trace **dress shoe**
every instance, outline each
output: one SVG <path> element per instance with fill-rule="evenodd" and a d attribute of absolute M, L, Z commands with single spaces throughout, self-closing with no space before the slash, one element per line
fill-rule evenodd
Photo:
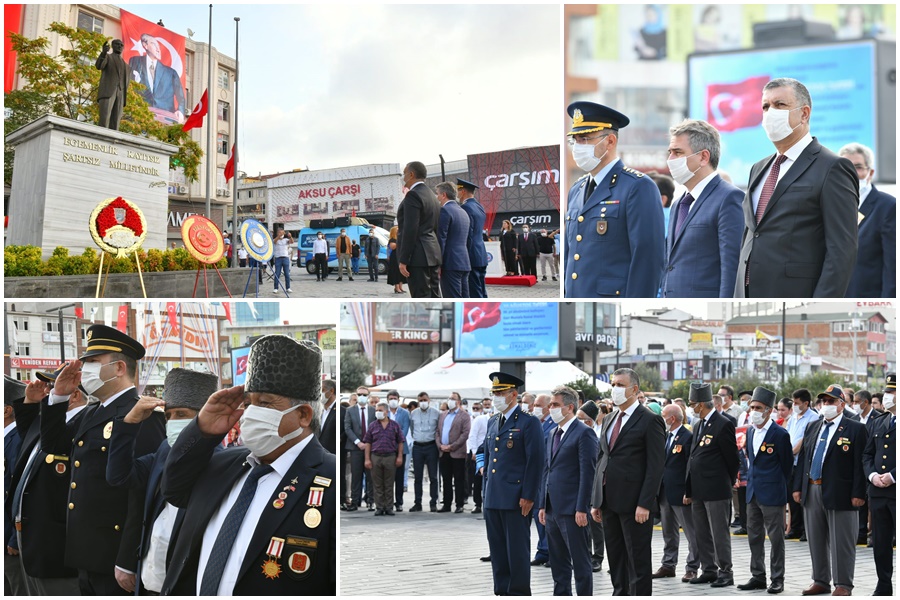
<path fill-rule="evenodd" d="M 851 590 L 845 587 L 841 586 L 835 586 L 834 590 L 831 595 L 834 596 L 851 596 L 852 594 Z"/>
<path fill-rule="evenodd" d="M 733 535 L 738 536 L 746 536 L 748 532 L 747 532 L 746 528 L 742 527 L 733 532 Z"/>
<path fill-rule="evenodd" d="M 592 559 L 592 572 L 600 572 L 602 569 L 602 561 L 596 559 Z"/>
<path fill-rule="evenodd" d="M 816 583 L 814 583 L 806 589 L 802 591 L 802 595 L 806 596 L 813 595 L 818 595 L 830 593 L 831 591 L 830 587 L 826 586 L 822 586 Z"/>
<path fill-rule="evenodd" d="M 732 577 L 719 577 L 713 582 L 712 582 L 710 587 L 715 588 L 722 588 L 735 585 Z"/>
<path fill-rule="evenodd" d="M 472 510 L 472 514 L 478 514 L 482 513 L 482 509 L 481 506 L 477 506 Z"/>
<path fill-rule="evenodd" d="M 347 511 L 349 506 L 343 503 L 340 506 L 340 510 L 343 511 Z"/>
<path fill-rule="evenodd" d="M 683 577 L 682 577 L 681 581 L 685 583 L 689 583 L 697 576 L 696 572 L 692 571 L 687 571 Z"/>
<path fill-rule="evenodd" d="M 451 510 L 450 506 L 442 506 L 437 512 L 441 513 L 450 512 Z"/>
<path fill-rule="evenodd" d="M 375 512 L 374 516 L 383 516 L 385 513 L 386 512 L 382 509 L 377 509 Z"/>
<path fill-rule="evenodd" d="M 665 567 L 661 567 L 655 572 L 650 576 L 654 579 L 669 577 L 675 577 L 675 571 L 673 568 Z"/>
<path fill-rule="evenodd" d="M 342 281 L 343 277 L 342 279 L 342 276 L 339 277 L 335 280 L 338 281 Z"/>
<path fill-rule="evenodd" d="M 395 516 L 395 512 L 393 510 L 389 509 L 385 509 L 382 513 L 388 516 Z"/>
<path fill-rule="evenodd" d="M 788 540 L 799 540 L 802 534 L 793 530 L 791 530 L 785 535 L 785 539 Z"/>
<path fill-rule="evenodd" d="M 802 542 L 806 542 L 808 541 L 806 533 L 805 532 L 800 536 L 799 541 Z"/>
<path fill-rule="evenodd" d="M 460 514 L 464 512 L 464 508 L 460 506 L 455 509 L 454 514 Z"/>
<path fill-rule="evenodd" d="M 774 582 L 774 580 L 768 588 L 768 593 L 773 594 L 778 594 L 784 592 L 784 587 L 783 582 L 779 581 L 780 582 Z"/>
<path fill-rule="evenodd" d="M 348 505 L 345 510 L 349 512 L 355 511 L 359 510 L 358 509 L 357 505 L 353 504 L 349 505 Z"/>
<path fill-rule="evenodd" d="M 531 566 L 538 566 L 543 565 L 549 561 L 545 559 L 538 559 L 536 558 L 530 562 Z"/>
<path fill-rule="evenodd" d="M 403 512 L 403 508 L 402 505 L 397 505 L 395 508 L 396 512 Z"/>
<path fill-rule="evenodd" d="M 744 584 L 740 584 L 736 586 L 737 589 L 742 591 L 753 590 L 767 589 L 767 585 L 765 580 L 755 579 L 757 578 L 751 578 L 748 582 Z"/>
<path fill-rule="evenodd" d="M 491 560 L 491 558 L 489 554 L 488 556 L 482 557 L 479 560 L 482 562 L 490 562 Z"/>
<path fill-rule="evenodd" d="M 375 510 L 375 505 L 373 504 L 369 504 L 368 507 L 368 511 L 370 511 L 370 512 Z"/>
<path fill-rule="evenodd" d="M 860 545 L 865 546 L 867 543 L 867 533 L 863 533 L 858 536 L 857 541 L 857 545 Z"/>
<path fill-rule="evenodd" d="M 549 560 L 543 565 L 546 568 L 551 568 L 551 564 Z"/>
<path fill-rule="evenodd" d="M 712 583 L 716 581 L 717 579 L 716 575 L 709 573 L 705 573 L 691 579 L 690 582 L 692 584 L 699 584 Z"/>
<path fill-rule="evenodd" d="M 433 513 L 438 512 L 437 506 L 433 504 L 431 505 L 430 506 L 430 512 L 432 512 Z"/>
<path fill-rule="evenodd" d="M 353 277 L 349 277 L 349 281 L 353 281 Z"/>
<path fill-rule="evenodd" d="M 408 511 L 411 512 L 421 512 L 422 510 L 422 508 L 421 504 L 414 504 L 414 506 Z"/>

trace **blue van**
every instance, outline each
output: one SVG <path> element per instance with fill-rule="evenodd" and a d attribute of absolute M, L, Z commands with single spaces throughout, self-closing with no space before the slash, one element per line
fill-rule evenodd
<path fill-rule="evenodd" d="M 308 227 L 301 229 L 298 236 L 297 257 L 297 266 L 301 268 L 305 267 L 309 274 L 314 274 L 316 270 L 312 249 L 319 232 L 324 233 L 329 249 L 328 262 L 329 272 L 338 270 L 338 263 L 336 249 L 336 243 L 342 229 L 346 229 L 348 237 L 360 245 L 360 258 L 359 267 L 360 273 L 366 273 L 368 269 L 368 263 L 365 256 L 365 242 L 369 236 L 369 225 L 351 225 L 344 227 L 318 228 Z M 387 249 L 389 238 L 389 231 L 376 226 L 375 235 L 381 245 L 378 269 L 379 276 L 387 273 Z"/>

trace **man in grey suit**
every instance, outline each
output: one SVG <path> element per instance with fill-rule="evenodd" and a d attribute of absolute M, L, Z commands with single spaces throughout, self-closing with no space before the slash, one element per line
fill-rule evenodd
<path fill-rule="evenodd" d="M 720 140 L 718 132 L 704 120 L 686 120 L 671 129 L 668 165 L 675 181 L 686 187 L 687 191 L 672 208 L 666 243 L 667 258 L 661 286 L 663 297 L 732 297 L 739 253 L 743 218 L 741 204 L 744 195 L 741 190 L 721 178 L 716 171 L 720 155 Z"/>
<path fill-rule="evenodd" d="M 128 77 L 127 67 L 121 55 L 124 48 L 123 41 L 116 39 L 112 41 L 113 54 L 109 54 L 110 46 L 109 42 L 104 43 L 100 54 L 95 63 L 95 67 L 101 72 L 97 98 L 99 107 L 99 126 L 115 130 L 119 129 L 120 122 L 127 99 Z"/>
<path fill-rule="evenodd" d="M 406 165 L 403 171 L 403 185 L 409 190 L 398 208 L 397 219 L 399 229 L 398 252 L 399 269 L 402 275 L 408 278 L 410 297 L 441 298 L 438 270 L 442 263 L 440 247 L 437 234 L 441 207 L 434 193 L 424 182 L 427 176 L 427 169 L 423 163 L 415 161 Z"/>
<path fill-rule="evenodd" d="M 375 408 L 368 405 L 368 388 L 361 386 L 358 390 L 358 400 L 357 405 L 348 408 L 343 425 L 347 438 L 346 449 L 350 451 L 351 479 L 351 503 L 346 509 L 350 511 L 357 510 L 362 502 L 362 478 L 365 473 L 367 486 L 366 497 L 372 499 L 372 480 L 370 471 L 365 468 L 365 445 L 362 441 L 369 427 L 376 423 Z"/>
<path fill-rule="evenodd" d="M 758 162 L 752 167 L 743 206 L 745 226 L 734 292 L 734 297 L 844 297 L 854 269 L 857 253 L 859 181 L 852 163 L 821 145 L 809 132 L 812 102 L 807 88 L 797 80 L 786 78 L 772 79 L 764 88 L 762 97 L 763 127 L 778 152 Z"/>

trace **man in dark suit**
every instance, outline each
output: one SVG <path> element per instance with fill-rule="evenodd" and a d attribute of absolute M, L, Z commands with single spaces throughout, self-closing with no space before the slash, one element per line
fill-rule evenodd
<path fill-rule="evenodd" d="M 519 236 L 517 244 L 517 255 L 522 266 L 522 275 L 533 275 L 537 278 L 537 258 L 540 252 L 539 247 L 538 236 L 531 232 L 529 225 L 525 224 L 522 228 L 522 235 Z"/>
<path fill-rule="evenodd" d="M 493 580 L 493 594 L 498 595 L 530 595 L 530 526 L 533 505 L 539 499 L 544 453 L 544 438 L 539 421 L 524 412 L 517 403 L 518 388 L 524 385 L 524 381 L 513 375 L 495 371 L 491 374 L 494 415 L 490 420 L 483 445 L 484 459 L 484 516 L 489 546 Z"/>
<path fill-rule="evenodd" d="M 371 473 L 365 467 L 365 445 L 362 441 L 369 426 L 376 422 L 374 407 L 368 406 L 368 388 L 361 386 L 357 391 L 358 401 L 356 406 L 352 406 L 347 410 L 346 417 L 342 425 L 347 437 L 346 448 L 350 453 L 351 483 L 351 502 L 348 510 L 357 510 L 362 503 L 362 481 L 364 473 L 366 478 L 366 498 L 369 502 L 371 509 L 372 489 L 372 482 Z"/>
<path fill-rule="evenodd" d="M 124 46 L 122 40 L 116 39 L 112 41 L 113 54 L 109 53 L 110 46 L 108 41 L 104 43 L 100 54 L 95 62 L 95 66 L 101 73 L 97 98 L 99 110 L 99 126 L 115 130 L 119 130 L 119 126 L 127 100 L 127 91 L 129 79 L 127 66 L 121 56 Z"/>
<path fill-rule="evenodd" d="M 469 233 L 467 246 L 471 268 L 469 276 L 469 298 L 487 298 L 485 282 L 486 270 L 488 259 L 483 237 L 484 224 L 486 219 L 486 211 L 474 196 L 475 190 L 479 188 L 474 184 L 465 180 L 457 179 L 457 193 L 463 209 L 469 217 Z"/>
<path fill-rule="evenodd" d="M 652 595 L 651 555 L 652 521 L 650 515 L 658 512 L 657 496 L 664 469 L 665 426 L 662 418 L 640 404 L 638 396 L 640 382 L 637 373 L 624 367 L 615 371 L 611 379 L 613 404 L 619 409 L 603 418 L 600 440 L 600 455 L 594 482 L 591 502 L 593 519 L 604 523 L 606 548 L 614 595 Z"/>
<path fill-rule="evenodd" d="M 863 471 L 869 483 L 868 493 L 872 522 L 872 539 L 873 553 L 878 581 L 874 595 L 892 596 L 892 540 L 896 530 L 896 407 L 895 403 L 896 385 L 896 373 L 887 373 L 883 401 L 887 411 L 886 416 L 874 422 L 863 456 Z"/>
<path fill-rule="evenodd" d="M 785 506 L 787 502 L 787 491 L 792 482 L 793 456 L 790 434 L 771 419 L 777 399 L 775 392 L 758 386 L 754 391 L 749 406 L 749 425 L 747 429 L 748 480 L 746 489 L 748 542 L 751 550 L 751 578 L 747 583 L 736 586 L 740 590 L 767 589 L 764 546 L 764 541 L 767 535 L 771 546 L 770 564 L 771 584 L 768 588 L 770 594 L 780 593 L 784 590 L 785 562 L 784 532 L 785 526 Z"/>
<path fill-rule="evenodd" d="M 17 426 L 17 420 L 14 408 L 14 401 L 20 401 L 24 398 L 26 385 L 5 375 L 4 376 L 4 478 L 5 501 L 9 499 L 9 495 L 12 489 L 11 482 L 14 466 L 17 462 L 25 430 L 19 430 Z M 8 550 L 4 553 L 5 595 L 27 595 L 27 590 L 23 577 L 20 559 L 16 550 L 17 545 L 12 544 L 13 553 Z M 9 504 L 5 502 L 4 509 L 4 540 L 12 540 L 15 536 L 15 529 L 10 511 Z"/>
<path fill-rule="evenodd" d="M 716 588 L 734 585 L 731 554 L 731 535 L 729 528 L 731 513 L 732 489 L 737 477 L 739 462 L 734 425 L 725 416 L 714 409 L 710 384 L 691 383 L 689 403 L 700 420 L 692 431 L 692 447 L 687 472 L 684 503 L 691 506 L 698 552 L 702 573 L 690 581 L 694 584 L 709 583 Z"/>
<path fill-rule="evenodd" d="M 441 294 L 445 298 L 469 298 L 468 284 L 471 265 L 467 248 L 470 225 L 468 216 L 456 199 L 456 187 L 447 181 L 437 184 L 435 191 L 441 207 L 439 220 L 438 239 L 442 254 L 440 277 Z"/>
<path fill-rule="evenodd" d="M 812 102 L 806 87 L 795 79 L 779 78 L 766 83 L 762 96 L 763 126 L 778 152 L 758 162 L 752 167 L 743 207 L 745 226 L 734 292 L 734 297 L 845 297 L 857 256 L 857 209 L 859 202 L 859 182 L 851 162 L 837 156 L 809 134 Z"/>
<path fill-rule="evenodd" d="M 336 424 L 337 420 L 336 409 L 337 405 L 336 390 L 336 385 L 333 380 L 327 379 L 322 382 L 322 388 L 324 397 L 323 412 L 323 424 L 319 438 L 320 442 L 324 448 L 333 454 L 336 454 Z"/>
<path fill-rule="evenodd" d="M 399 268 L 402 275 L 407 277 L 411 298 L 441 298 L 438 270 L 441 265 L 441 250 L 437 234 L 440 216 L 440 206 L 434 194 L 424 182 L 427 176 L 427 169 L 423 163 L 415 161 L 406 165 L 403 171 L 403 185 L 409 190 L 397 210 L 397 220 L 399 229 L 398 254 Z"/>
<path fill-rule="evenodd" d="M 128 488 L 108 485 L 105 475 L 109 455 L 108 448 L 115 421 L 129 413 L 140 398 L 134 384 L 137 374 L 137 363 L 146 352 L 140 343 L 116 329 L 103 325 L 92 325 L 87 331 L 87 349 L 80 359 L 69 363 L 58 375 L 41 408 L 41 447 L 48 454 L 69 456 L 71 484 L 68 496 L 65 556 L 65 564 L 78 569 L 79 585 L 82 595 L 122 595 L 126 592 L 127 574 L 119 567 L 133 562 L 134 546 L 123 537 L 128 513 L 141 508 L 129 501 Z M 164 416 L 156 413 L 140 425 L 134 455 L 141 456 L 154 452 L 165 437 Z M 67 429 L 65 419 L 70 396 L 80 385 L 87 392 L 101 401 L 85 410 L 74 436 Z"/>
<path fill-rule="evenodd" d="M 378 281 L 379 273 L 379 259 L 381 248 L 381 244 L 375 234 L 375 227 L 370 225 L 368 236 L 365 241 L 365 254 L 369 275 L 368 281 Z"/>
<path fill-rule="evenodd" d="M 896 298 L 896 199 L 891 195 L 877 189 L 873 186 L 874 168 L 874 155 L 871 149 L 861 144 L 851 143 L 842 147 L 837 154 L 850 160 L 859 179 L 858 236 L 858 252 L 855 267 L 845 297 Z"/>
<path fill-rule="evenodd" d="M 450 512 L 455 490 L 456 514 L 463 513 L 466 496 L 465 483 L 465 471 L 466 445 L 471 427 L 471 420 L 468 414 L 460 407 L 460 398 L 458 393 L 452 392 L 448 401 L 448 410 L 441 412 L 435 434 L 435 442 L 439 450 L 439 463 L 443 488 L 443 503 L 438 512 Z"/>
<path fill-rule="evenodd" d="M 802 503 L 811 558 L 813 583 L 801 594 L 816 595 L 831 592 L 832 575 L 835 587 L 833 595 L 851 595 L 855 570 L 858 523 L 857 509 L 863 505 L 866 491 L 866 481 L 862 459 L 868 436 L 864 425 L 843 417 L 844 395 L 840 385 L 830 385 L 820 396 L 823 400 L 821 414 L 823 418 L 808 424 L 793 481 L 793 496 L 796 502 Z"/>
<path fill-rule="evenodd" d="M 144 33 L 140 37 L 145 54 L 131 57 L 128 64 L 129 76 L 137 83 L 143 84 L 146 88 L 140 93 L 151 107 L 160 109 L 173 113 L 178 123 L 184 123 L 184 92 L 179 74 L 169 66 L 162 63 L 159 43 L 154 36 Z"/>
<path fill-rule="evenodd" d="M 550 417 L 557 426 L 546 442 L 541 492 L 539 496 L 539 519 L 546 527 L 555 595 L 572 595 L 572 576 L 574 571 L 576 595 L 593 596 L 591 545 L 588 529 L 591 493 L 598 454 L 598 440 L 592 429 L 588 428 L 575 417 L 578 407 L 578 395 L 572 388 L 561 386 L 553 390 L 550 405 Z"/>
<path fill-rule="evenodd" d="M 287 335 L 266 335 L 255 341 L 249 353 L 246 384 L 214 393 L 197 416 L 183 431 L 169 453 L 162 480 L 162 492 L 167 501 L 186 511 L 165 579 L 161 595 L 211 595 L 334 596 L 336 592 L 336 459 L 316 439 L 321 417 L 320 385 L 322 364 L 321 351 L 313 342 L 295 340 Z M 228 448 L 214 455 L 215 448 L 240 419 L 244 447 Z"/>
<path fill-rule="evenodd" d="M 133 543 L 131 562 L 116 566 L 128 571 L 121 579 L 126 581 L 126 591 L 159 593 L 162 587 L 169 558 L 184 518 L 184 512 L 163 500 L 159 487 L 167 457 L 179 434 L 199 412 L 205 402 L 218 388 L 218 379 L 216 375 L 175 367 L 167 373 L 164 384 L 164 400 L 142 396 L 128 414 L 114 422 L 106 474 L 107 481 L 114 486 L 125 486 L 129 488 L 130 502 L 136 502 L 144 510 L 129 514 L 125 526 L 125 539 Z M 142 422 L 154 415 L 157 408 L 164 408 L 166 419 L 166 438 L 154 453 L 135 458 L 134 454 L 135 442 Z"/>
<path fill-rule="evenodd" d="M 662 297 L 711 297 L 732 298 L 742 231 L 742 191 L 722 179 L 716 172 L 720 155 L 720 140 L 718 132 L 704 120 L 686 120 L 671 129 L 668 166 L 676 181 L 687 188 L 687 193 L 680 198 L 671 210 L 666 241 L 666 265 L 663 274 Z"/>
<path fill-rule="evenodd" d="M 692 432 L 683 426 L 683 411 L 680 406 L 673 404 L 663 407 L 662 414 L 667 429 L 663 477 L 659 493 L 660 519 L 665 544 L 661 567 L 651 576 L 654 578 L 675 577 L 678 560 L 680 540 L 679 528 L 683 530 L 688 543 L 688 553 L 685 573 L 681 581 L 688 582 L 696 576 L 700 565 L 698 557 L 691 507 L 684 504 L 686 474 L 692 443 Z"/>

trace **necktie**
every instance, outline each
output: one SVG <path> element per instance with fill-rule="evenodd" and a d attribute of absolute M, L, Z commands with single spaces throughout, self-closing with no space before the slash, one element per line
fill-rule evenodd
<path fill-rule="evenodd" d="M 502 428 L 506 420 L 505 415 L 501 414 L 499 421 L 499 425 L 498 430 Z"/>
<path fill-rule="evenodd" d="M 781 165 L 787 157 L 782 154 L 777 156 L 761 192 L 755 216 L 757 225 L 762 217 L 777 184 Z M 745 273 L 745 285 L 749 286 L 750 281 L 749 266 L 748 263 Z"/>
<path fill-rule="evenodd" d="M 586 194 L 584 200 L 585 202 L 589 199 L 593 192 L 596 188 L 596 182 L 593 177 L 589 177 L 589 180 L 586 187 Z"/>
<path fill-rule="evenodd" d="M 687 193 L 679 202 L 678 211 L 676 219 L 675 233 L 676 237 L 681 231 L 687 219 L 689 213 L 689 209 L 694 200 L 691 194 Z"/>
<path fill-rule="evenodd" d="M 620 432 L 621 427 L 624 415 L 625 415 L 624 411 L 620 411 L 619 415 L 614 426 L 609 442 L 609 447 L 611 451 L 614 448 L 617 438 Z"/>
<path fill-rule="evenodd" d="M 829 432 L 829 428 L 833 425 L 833 422 L 826 421 L 817 444 L 814 454 L 811 467 L 810 478 L 814 480 L 818 480 L 822 478 L 822 470 Z"/>
<path fill-rule="evenodd" d="M 554 436 L 554 440 L 552 448 L 552 454 L 554 457 L 557 452 L 561 439 L 563 432 L 562 427 L 557 427 L 557 430 Z"/>
<path fill-rule="evenodd" d="M 236 501 L 227 515 L 218 534 L 205 568 L 200 591 L 201 596 L 217 595 L 224 568 L 247 510 L 255 494 L 259 479 L 273 470 L 273 466 L 260 464 L 253 468 L 243 485 Z"/>
<path fill-rule="evenodd" d="M 361 407 L 361 413 L 360 417 L 361 421 L 361 427 L 362 437 L 365 437 L 367 428 L 366 425 L 366 420 L 365 407 Z"/>
<path fill-rule="evenodd" d="M 672 444 L 674 439 L 674 432 L 670 432 L 668 438 L 666 446 L 666 453 L 668 454 L 671 449 Z"/>

